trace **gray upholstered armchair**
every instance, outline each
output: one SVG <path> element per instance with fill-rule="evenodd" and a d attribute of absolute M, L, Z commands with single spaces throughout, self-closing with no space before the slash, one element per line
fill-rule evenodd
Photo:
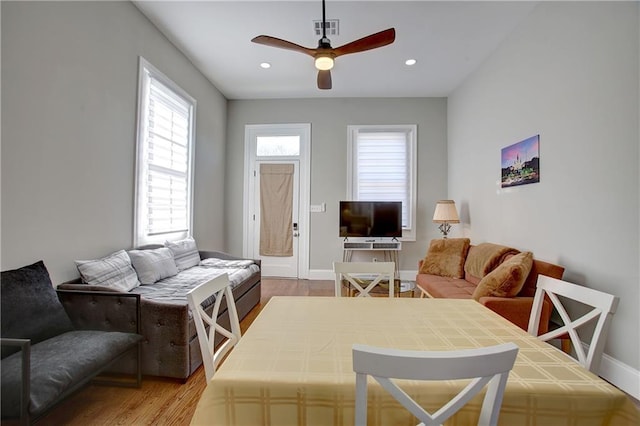
<path fill-rule="evenodd" d="M 104 371 L 115 361 L 131 352 L 135 352 L 133 360 L 139 365 L 139 346 L 142 336 L 138 334 L 139 326 L 139 296 L 134 294 L 123 295 L 110 293 L 66 291 L 60 293 L 60 298 L 66 301 L 64 308 L 53 286 L 44 263 L 41 261 L 19 269 L 1 272 L 1 338 L 2 347 L 1 372 L 1 402 L 2 418 L 20 418 L 20 424 L 28 424 L 40 417 L 59 402 Z M 133 379 L 102 381 L 116 385 L 140 386 L 141 380 L 140 370 L 138 365 Z M 73 316 L 75 306 L 82 306 L 82 317 Z M 96 303 L 96 298 L 112 298 L 110 303 Z M 86 308 L 93 305 L 100 306 L 99 311 Z"/>

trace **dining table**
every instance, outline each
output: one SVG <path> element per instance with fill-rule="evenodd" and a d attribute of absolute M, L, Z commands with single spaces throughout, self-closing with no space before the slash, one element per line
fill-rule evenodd
<path fill-rule="evenodd" d="M 574 359 L 552 345 L 541 341 L 472 299 L 431 299 L 374 297 L 360 298 L 332 297 L 278 296 L 270 299 L 203 391 L 191 421 L 192 425 L 322 425 L 353 425 L 355 416 L 355 374 L 352 367 L 352 347 L 355 343 L 408 350 L 447 351 L 490 346 L 513 341 L 520 349 L 508 379 L 499 418 L 499 425 L 545 426 L 558 425 L 640 425 L 640 411 L 625 393 L 583 367 Z M 368 382 L 368 425 L 415 425 L 418 421 L 371 378 Z M 464 380 L 438 381 L 401 380 L 400 384 L 408 394 L 429 411 L 434 412 L 461 390 L 469 382 Z M 483 397 L 483 391 L 444 424 L 453 426 L 477 424 Z"/>

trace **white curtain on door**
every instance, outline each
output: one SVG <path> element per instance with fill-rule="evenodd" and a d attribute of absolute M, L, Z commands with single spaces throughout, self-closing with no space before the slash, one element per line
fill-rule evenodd
<path fill-rule="evenodd" d="M 293 256 L 293 241 L 292 220 L 293 198 L 293 186 L 294 164 L 260 164 L 260 204 L 261 208 L 260 223 L 260 255 L 266 256 L 289 257 Z"/>

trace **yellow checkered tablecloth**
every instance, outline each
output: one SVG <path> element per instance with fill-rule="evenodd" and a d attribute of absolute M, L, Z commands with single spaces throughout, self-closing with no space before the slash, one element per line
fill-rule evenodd
<path fill-rule="evenodd" d="M 192 421 L 193 425 L 352 425 L 354 421 L 355 377 L 352 368 L 351 346 L 355 343 L 415 350 L 450 350 L 488 346 L 514 341 L 520 348 L 514 368 L 509 377 L 499 421 L 500 425 L 546 426 L 553 425 L 640 425 L 640 413 L 624 393 L 588 371 L 557 349 L 535 338 L 473 300 L 395 298 L 274 297 L 262 311 L 203 392 Z M 369 425 L 416 425 L 416 420 L 371 380 L 369 386 Z M 438 408 L 465 385 L 460 381 L 435 382 L 405 381 L 405 390 L 421 404 L 431 411 Z M 476 424 L 481 404 L 480 398 L 476 398 L 446 424 L 454 426 Z"/>

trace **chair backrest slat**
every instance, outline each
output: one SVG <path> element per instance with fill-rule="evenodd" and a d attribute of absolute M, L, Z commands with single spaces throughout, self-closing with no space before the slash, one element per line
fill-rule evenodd
<path fill-rule="evenodd" d="M 196 328 L 204 366 L 207 382 L 211 380 L 219 364 L 224 357 L 240 339 L 241 333 L 238 315 L 228 276 L 229 275 L 225 273 L 191 290 L 187 295 L 188 301 Z M 223 297 L 226 298 L 227 309 L 231 331 L 220 325 L 217 321 Z M 216 297 L 210 316 L 202 306 L 203 302 L 212 296 Z M 226 340 L 215 350 L 215 340 L 216 334 L 222 335 Z M 209 331 L 207 334 L 207 326 L 209 326 Z"/>
<path fill-rule="evenodd" d="M 540 275 L 538 279 L 536 292 L 529 322 L 528 332 L 543 341 L 547 341 L 557 338 L 566 334 L 570 337 L 578 362 L 594 373 L 598 373 L 606 338 L 613 314 L 616 312 L 619 298 L 610 294 L 546 276 Z M 550 299 L 564 324 L 558 328 L 537 337 L 538 327 L 543 301 L 546 295 Z M 571 318 L 565 307 L 558 296 L 578 302 L 591 308 L 588 312 L 576 318 Z M 585 353 L 580 337 L 576 330 L 591 321 L 597 321 L 593 332 L 587 353 Z"/>
<path fill-rule="evenodd" d="M 372 289 L 384 282 L 388 283 L 388 293 L 389 297 L 394 297 L 395 279 L 395 262 L 334 262 L 333 267 L 335 275 L 335 296 L 339 298 L 342 294 L 342 280 L 348 281 L 349 285 L 358 292 L 358 297 L 369 297 Z"/>
<path fill-rule="evenodd" d="M 481 411 L 479 425 L 496 425 L 509 372 L 513 367 L 519 349 L 513 342 L 490 347 L 453 351 L 412 351 L 375 347 L 358 344 L 353 345 L 353 367 L 356 374 L 356 419 L 355 424 L 359 426 L 366 425 L 367 411 L 367 377 L 371 376 L 390 394 L 418 419 L 426 425 L 441 424 L 457 412 L 486 386 L 487 387 Z M 396 383 L 391 379 L 441 380 L 473 379 L 453 398 L 434 413 L 430 413 L 422 407 Z"/>

